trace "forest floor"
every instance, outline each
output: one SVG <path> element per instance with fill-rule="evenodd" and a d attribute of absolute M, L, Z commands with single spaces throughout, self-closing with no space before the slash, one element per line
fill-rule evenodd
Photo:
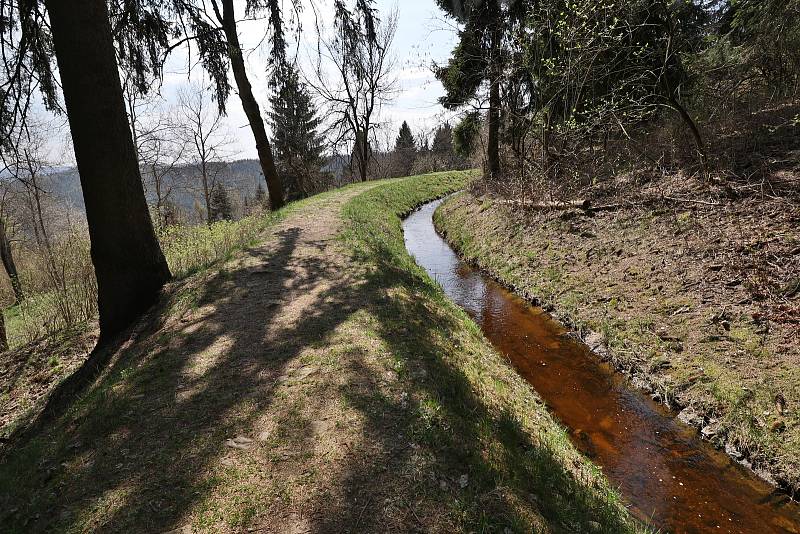
<path fill-rule="evenodd" d="M 679 417 L 742 463 L 752 467 L 758 474 L 794 492 L 800 489 L 800 202 L 795 175 L 765 185 L 768 194 L 730 196 L 725 190 L 679 175 L 643 186 L 617 185 L 628 195 L 616 209 L 592 213 L 581 210 L 529 210 L 479 190 L 453 197 L 436 212 L 436 225 L 464 258 L 548 310 L 561 321 L 574 328 L 593 349 L 630 377 L 632 383 L 680 411 Z M 597 204 L 617 201 L 602 198 Z M 642 194 L 631 198 L 631 190 Z"/>
<path fill-rule="evenodd" d="M 491 347 L 465 313 L 452 304 L 405 252 L 400 217 L 421 203 L 464 187 L 470 173 L 446 173 L 392 181 L 357 185 L 306 200 L 266 232 L 262 242 L 225 263 L 171 285 L 147 321 L 115 355 L 106 373 L 57 420 L 27 442 L 7 444 L 0 462 L 0 523 L 3 531 L 132 532 L 626 532 L 645 531 L 631 517 L 599 471 L 577 453 L 536 394 Z"/>

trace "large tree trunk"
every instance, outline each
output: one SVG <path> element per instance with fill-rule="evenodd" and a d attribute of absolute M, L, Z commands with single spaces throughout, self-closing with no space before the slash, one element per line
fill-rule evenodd
<path fill-rule="evenodd" d="M 10 280 L 15 297 L 16 303 L 21 303 L 24 299 L 24 292 L 20 282 L 18 273 L 11 248 L 10 241 L 8 237 L 5 218 L 0 217 L 0 258 Z"/>
<path fill-rule="evenodd" d="M 277 171 L 272 151 L 258 103 L 253 94 L 251 85 L 248 78 L 238 36 L 234 12 L 233 0 L 223 0 L 223 29 L 226 35 L 231 65 L 243 109 L 247 117 L 256 142 L 256 147 L 262 169 L 268 189 L 271 208 L 275 210 L 283 206 L 285 202 L 283 186 Z"/>
<path fill-rule="evenodd" d="M 115 56 L 107 8 L 105 0 L 46 0 L 58 64 L 85 204 L 91 242 L 91 254 L 97 279 L 99 296 L 100 344 L 104 344 L 128 326 L 156 301 L 159 291 L 171 275 L 155 235 L 146 202 L 135 148 L 127 117 Z"/>
<path fill-rule="evenodd" d="M 501 37 L 499 28 L 493 28 L 492 33 L 489 71 L 490 69 L 490 79 L 488 123 L 488 145 L 487 149 L 488 173 L 490 179 L 498 179 L 501 171 L 500 154 L 500 110 L 501 106 L 500 85 L 501 70 L 500 59 L 500 45 Z M 494 25 L 499 25 L 500 21 L 495 21 Z M 495 9 L 499 11 L 499 5 Z"/>

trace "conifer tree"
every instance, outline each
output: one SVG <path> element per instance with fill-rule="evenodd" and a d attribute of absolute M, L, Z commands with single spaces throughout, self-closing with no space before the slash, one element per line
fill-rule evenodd
<path fill-rule="evenodd" d="M 295 68 L 287 67 L 270 99 L 272 110 L 269 116 L 278 171 L 289 198 L 302 198 L 314 193 L 315 179 L 319 174 L 322 163 L 323 141 L 317 130 L 321 122 L 309 90 L 301 80 Z"/>
<path fill-rule="evenodd" d="M 437 128 L 434 134 L 431 150 L 438 156 L 444 156 L 449 157 L 453 152 L 452 128 L 449 123 L 445 123 Z"/>
<path fill-rule="evenodd" d="M 453 129 L 448 122 L 437 128 L 434 134 L 431 147 L 431 151 L 436 159 L 438 166 L 443 169 L 450 170 L 462 167 L 464 162 L 455 153 L 453 141 Z"/>
<path fill-rule="evenodd" d="M 463 108 L 476 98 L 484 83 L 488 85 L 489 98 L 487 154 L 487 177 L 497 177 L 500 172 L 500 157 L 499 153 L 500 135 L 500 81 L 502 70 L 502 44 L 504 35 L 505 15 L 501 0 L 436 0 L 440 7 L 450 16 L 462 24 L 463 28 L 459 33 L 460 40 L 453 52 L 447 65 L 438 69 L 436 75 L 445 88 L 446 95 L 440 99 L 442 105 L 449 109 Z"/>
<path fill-rule="evenodd" d="M 268 199 L 265 191 L 262 185 L 259 183 L 256 190 L 255 195 L 255 201 L 257 205 L 261 208 L 266 209 L 268 208 Z"/>
<path fill-rule="evenodd" d="M 212 221 L 232 220 L 233 216 L 233 211 L 228 192 L 224 186 L 217 183 L 212 192 L 210 206 L 210 215 L 209 219 Z"/>
<path fill-rule="evenodd" d="M 69 123 L 86 211 L 91 245 L 91 255 L 97 279 L 100 334 L 99 344 L 103 345 L 128 326 L 156 301 L 161 288 L 171 275 L 155 234 L 145 198 L 136 152 L 127 116 L 119 74 L 119 67 L 134 72 L 141 86 L 156 68 L 142 42 L 167 44 L 168 30 L 159 22 L 150 19 L 146 29 L 136 23 L 139 11 L 131 12 L 125 22 L 112 28 L 109 4 L 102 0 L 74 0 L 70 2 L 39 0 L 21 3 L 0 1 L 0 39 L 3 43 L 4 60 L 0 68 L 0 78 L 5 80 L 0 96 L 0 150 L 13 152 L 15 143 L 25 128 L 27 111 L 35 87 L 40 90 L 45 107 L 51 110 L 65 110 Z M 60 102 L 59 87 L 63 95 L 63 106 Z M 78 383 L 83 375 L 75 374 Z"/>
<path fill-rule="evenodd" d="M 416 143 L 412 132 L 406 121 L 404 121 L 401 126 L 398 137 L 396 139 L 395 146 L 395 150 L 399 152 L 403 152 L 407 153 L 416 151 Z"/>
<path fill-rule="evenodd" d="M 395 141 L 395 152 L 394 156 L 395 162 L 395 174 L 399 176 L 407 176 L 411 173 L 417 154 L 417 145 L 412 132 L 406 121 L 404 121 L 401 126 L 397 137 Z"/>

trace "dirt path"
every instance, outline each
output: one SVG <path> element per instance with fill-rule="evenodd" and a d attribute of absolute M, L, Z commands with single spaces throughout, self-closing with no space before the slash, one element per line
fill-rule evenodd
<path fill-rule="evenodd" d="M 272 229 L 263 244 L 247 251 L 218 272 L 200 276 L 177 290 L 163 328 L 119 358 L 109 375 L 135 375 L 132 380 L 107 379 L 100 394 L 108 396 L 98 413 L 77 413 L 71 424 L 76 431 L 61 445 L 62 467 L 45 465 L 60 481 L 61 495 L 51 495 L 56 520 L 74 528 L 120 531 L 135 525 L 150 531 L 235 530 L 261 516 L 270 518 L 262 530 L 282 532 L 336 531 L 341 521 L 359 523 L 358 517 L 315 516 L 311 510 L 332 506 L 337 499 L 360 499 L 360 495 L 342 495 L 337 480 L 354 450 L 368 447 L 357 412 L 344 406 L 339 389 L 355 387 L 369 376 L 365 363 L 352 359 L 362 356 L 363 332 L 349 330 L 347 320 L 361 303 L 351 298 L 359 273 L 337 240 L 342 204 L 371 186 L 360 186 L 312 200 Z M 54 520 L 45 512 L 27 526 L 44 525 Z M 350 509 L 364 513 L 368 499 Z"/>
<path fill-rule="evenodd" d="M 396 213 L 462 185 L 467 174 L 448 177 L 435 175 L 399 182 L 397 188 L 353 199 L 376 184 L 362 185 L 316 197 L 294 208 L 283 222 L 271 227 L 261 245 L 245 251 L 221 268 L 202 273 L 172 287 L 160 313 L 160 327 L 141 335 L 116 357 L 109 372 L 51 430 L 0 466 L 0 521 L 11 532 L 54 531 L 85 532 L 461 532 L 637 531 L 596 471 L 584 462 L 523 380 L 490 347 L 475 326 L 424 277 L 405 252 Z M 341 208 L 352 199 L 348 214 L 345 229 Z"/>

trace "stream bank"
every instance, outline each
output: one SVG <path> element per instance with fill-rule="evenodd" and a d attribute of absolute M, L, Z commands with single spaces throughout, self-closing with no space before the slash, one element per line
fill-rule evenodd
<path fill-rule="evenodd" d="M 800 429 L 797 424 L 800 404 L 800 373 L 797 326 L 770 320 L 769 309 L 751 293 L 753 285 L 728 257 L 743 243 L 751 243 L 751 255 L 774 246 L 776 231 L 789 246 L 800 238 L 797 227 L 777 219 L 745 231 L 741 223 L 758 214 L 723 213 L 701 206 L 678 210 L 659 207 L 588 214 L 580 210 L 525 212 L 492 198 L 463 193 L 446 202 L 434 215 L 437 227 L 464 258 L 531 301 L 536 302 L 574 330 L 597 352 L 656 400 L 680 412 L 679 419 L 697 428 L 701 435 L 764 478 L 792 493 L 800 485 Z M 725 231 L 727 224 L 740 226 L 740 232 Z"/>
<path fill-rule="evenodd" d="M 468 313 L 495 347 L 536 390 L 556 417 L 569 428 L 575 446 L 592 459 L 626 499 L 635 515 L 669 532 L 682 533 L 722 532 L 733 534 L 754 532 L 782 534 L 800 532 L 800 513 L 797 506 L 774 492 L 772 487 L 699 438 L 691 428 L 675 420 L 669 411 L 634 389 L 608 365 L 603 363 L 583 344 L 573 339 L 564 328 L 546 313 L 503 287 L 488 276 L 462 262 L 455 252 L 437 233 L 431 216 L 441 201 L 427 204 L 404 222 L 406 246 L 417 261 L 441 286 L 445 294 Z"/>

